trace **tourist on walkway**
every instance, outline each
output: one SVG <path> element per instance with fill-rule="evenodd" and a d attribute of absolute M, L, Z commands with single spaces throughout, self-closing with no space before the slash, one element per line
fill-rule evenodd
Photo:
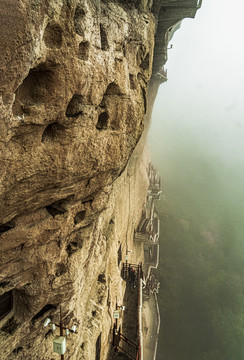
<path fill-rule="evenodd" d="M 136 278 L 135 271 L 132 267 L 130 279 L 131 279 L 131 288 L 135 288 L 136 287 L 135 280 Z"/>

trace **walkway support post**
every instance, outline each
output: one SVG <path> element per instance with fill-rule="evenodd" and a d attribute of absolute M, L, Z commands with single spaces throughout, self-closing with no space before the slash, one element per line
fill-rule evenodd
<path fill-rule="evenodd" d="M 61 336 L 65 335 L 63 334 L 64 330 L 64 327 L 62 319 L 61 305 L 60 307 L 60 336 Z M 64 355 L 61 355 L 61 360 L 64 360 Z"/>

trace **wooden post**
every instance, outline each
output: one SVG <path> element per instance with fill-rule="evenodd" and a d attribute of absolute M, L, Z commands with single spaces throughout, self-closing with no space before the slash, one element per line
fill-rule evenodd
<path fill-rule="evenodd" d="M 118 319 L 117 318 L 115 319 L 116 325 L 116 332 L 118 328 L 117 327 L 118 323 Z M 117 295 L 116 297 L 116 311 L 117 309 Z"/>
<path fill-rule="evenodd" d="M 116 345 L 116 340 L 115 329 L 115 325 L 114 323 L 113 332 L 113 341 L 112 342 L 114 348 Z"/>
<path fill-rule="evenodd" d="M 126 242 L 126 280 L 128 277 L 128 259 L 127 261 L 128 253 L 128 245 Z"/>
<path fill-rule="evenodd" d="M 63 333 L 64 331 L 62 319 L 61 306 L 60 307 L 60 336 L 63 336 Z M 64 355 L 61 355 L 61 360 L 64 360 Z"/>
<path fill-rule="evenodd" d="M 114 337 L 115 347 L 115 351 L 118 351 L 118 320 L 116 317 L 115 322 Z M 116 311 L 118 306 L 117 303 L 117 295 L 116 297 Z"/>

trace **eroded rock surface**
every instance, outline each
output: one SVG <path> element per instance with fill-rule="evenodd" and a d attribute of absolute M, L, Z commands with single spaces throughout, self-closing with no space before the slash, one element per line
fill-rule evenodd
<path fill-rule="evenodd" d="M 164 1 L 34 0 L 2 0 L 0 6 L 1 21 L 0 34 L 0 112 L 1 116 L 0 133 L 1 164 L 0 169 L 0 295 L 13 290 L 13 310 L 0 321 L 1 359 L 51 359 L 55 356 L 52 351 L 53 334 L 49 328 L 43 328 L 43 321 L 48 316 L 57 323 L 59 319 L 59 309 L 61 304 L 65 325 L 77 324 L 78 334 L 68 337 L 66 359 L 95 360 L 97 339 L 101 333 L 101 359 L 106 359 L 110 341 L 110 333 L 116 301 L 122 303 L 125 284 L 121 278 L 118 257 L 120 246 L 123 259 L 128 248 L 133 248 L 132 262 L 143 261 L 143 246 L 133 244 L 133 235 L 140 218 L 148 187 L 147 170 L 149 159 L 142 139 L 132 157 L 132 153 L 149 121 L 152 104 L 159 84 L 156 78 L 150 81 L 151 96 L 147 96 L 149 81 L 154 67 L 154 75 L 166 60 L 164 50 L 167 45 L 167 29 L 185 16 L 192 16 L 198 1 L 188 1 L 191 8 L 180 13 L 179 8 L 185 7 L 184 1 Z M 177 16 L 163 26 L 168 13 L 171 17 L 175 6 Z M 155 49 L 155 41 L 161 46 Z"/>

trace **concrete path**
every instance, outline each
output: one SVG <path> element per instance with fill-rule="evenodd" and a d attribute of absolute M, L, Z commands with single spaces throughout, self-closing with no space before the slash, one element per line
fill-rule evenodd
<path fill-rule="evenodd" d="M 157 336 L 158 322 L 158 317 L 157 308 L 155 300 L 154 294 L 150 294 L 150 296 L 148 300 L 145 296 L 143 301 L 142 316 L 142 320 L 143 342 L 143 358 L 146 360 L 154 360 L 155 349 L 157 344 L 158 334 Z"/>

